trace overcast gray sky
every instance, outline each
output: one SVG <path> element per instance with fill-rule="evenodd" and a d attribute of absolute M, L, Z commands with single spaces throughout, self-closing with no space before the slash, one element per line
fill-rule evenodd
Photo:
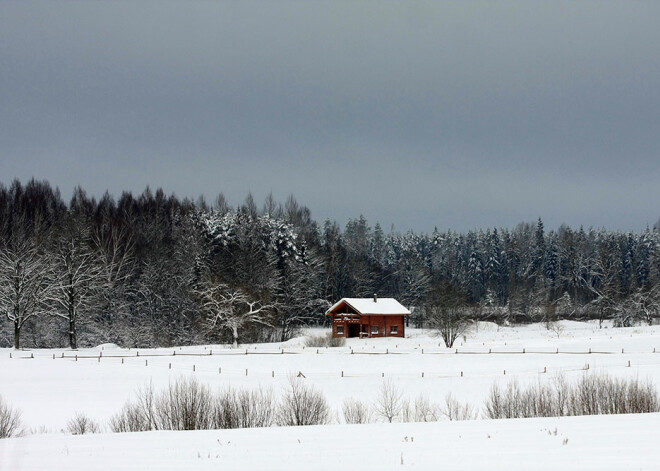
<path fill-rule="evenodd" d="M 372 224 L 421 231 L 512 226 L 541 216 L 549 229 L 562 223 L 636 231 L 660 218 L 660 2 L 346 1 L 117 2 L 0 0 L 0 180 L 7 186 L 14 177 L 48 179 L 68 199 L 77 184 L 98 197 L 107 189 L 117 197 L 123 189 L 139 193 L 148 185 L 191 198 L 203 193 L 210 202 L 221 191 L 235 205 L 251 191 L 259 203 L 270 191 L 282 202 L 290 192 L 311 209 L 314 219 L 344 221 L 363 213 Z"/>

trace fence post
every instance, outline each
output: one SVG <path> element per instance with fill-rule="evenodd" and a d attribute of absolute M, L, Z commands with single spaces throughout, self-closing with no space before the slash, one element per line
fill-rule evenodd
<path fill-rule="evenodd" d="M 461 377 L 463 377 L 463 371 L 461 371 L 460 374 Z"/>
<path fill-rule="evenodd" d="M 121 364 L 124 364 L 124 359 L 122 356 L 121 360 Z"/>
<path fill-rule="evenodd" d="M 248 370 L 246 367 L 246 372 L 245 373 L 247 377 L 248 375 Z"/>
<path fill-rule="evenodd" d="M 145 367 L 148 366 L 148 360 L 145 360 Z"/>
<path fill-rule="evenodd" d="M 503 374 L 506 375 L 506 370 L 504 370 Z"/>
<path fill-rule="evenodd" d="M 422 372 L 421 375 L 422 378 L 424 378 L 424 372 Z"/>
<path fill-rule="evenodd" d="M 193 372 L 197 371 L 196 370 L 196 366 L 197 365 L 193 364 Z"/>
<path fill-rule="evenodd" d="M 342 379 L 344 376 L 344 372 L 342 369 L 341 374 Z"/>

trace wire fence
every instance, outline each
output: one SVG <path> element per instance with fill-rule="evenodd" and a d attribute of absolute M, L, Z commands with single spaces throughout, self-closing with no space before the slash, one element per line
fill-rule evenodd
<path fill-rule="evenodd" d="M 42 358 L 47 357 L 67 359 L 131 358 L 172 357 L 242 356 L 251 355 L 300 355 L 304 354 L 313 355 L 593 355 L 639 354 L 660 353 L 654 348 L 645 350 L 620 348 L 620 350 L 597 350 L 590 348 L 584 351 L 552 349 L 540 350 L 519 349 L 493 350 L 430 349 L 426 348 L 404 349 L 358 349 L 338 347 L 326 348 L 328 347 L 310 348 L 287 349 L 283 348 L 275 349 L 225 349 L 215 350 L 211 349 L 197 352 L 193 351 L 175 351 L 147 352 L 139 350 L 107 353 L 102 350 L 95 352 L 74 353 L 74 351 L 60 352 L 59 354 L 24 351 L 9 351 L 9 358 L 25 359 Z"/>
<path fill-rule="evenodd" d="M 292 374 L 305 378 L 325 379 L 332 378 L 353 378 L 444 379 L 542 375 L 580 371 L 587 371 L 593 368 L 604 369 L 657 366 L 658 362 L 636 358 L 634 363 L 629 360 L 613 360 L 618 355 L 656 354 L 656 349 L 641 351 L 626 350 L 604 351 L 591 349 L 580 351 L 563 351 L 556 348 L 552 351 L 520 349 L 516 350 L 464 350 L 456 349 L 443 351 L 419 349 L 401 351 L 379 350 L 357 350 L 350 348 L 332 348 L 254 349 L 210 349 L 203 351 L 144 351 L 106 352 L 102 350 L 97 353 L 87 352 L 75 353 L 71 351 L 55 353 L 14 351 L 9 353 L 10 358 L 20 360 L 40 360 L 48 359 L 72 362 L 118 363 L 132 367 L 164 369 L 179 373 L 192 373 L 209 374 L 233 377 L 256 377 L 284 378 Z M 291 368 L 277 370 L 258 364 L 245 367 L 225 363 L 212 364 L 211 360 L 194 364 L 187 360 L 198 358 L 241 356 L 247 355 L 434 355 L 438 356 L 479 355 L 545 356 L 550 355 L 592 355 L 594 361 L 576 365 L 549 365 L 529 367 L 512 363 L 505 368 L 492 365 L 470 365 L 470 368 L 460 369 L 452 365 L 426 370 L 405 368 L 405 370 L 389 369 L 385 363 L 380 371 L 360 369 L 343 369 L 321 370 L 307 365 L 308 371 L 296 370 L 300 365 Z M 599 360 L 599 355 L 611 359 L 605 362 Z"/>

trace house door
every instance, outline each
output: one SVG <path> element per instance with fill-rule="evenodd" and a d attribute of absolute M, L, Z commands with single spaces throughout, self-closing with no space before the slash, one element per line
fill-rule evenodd
<path fill-rule="evenodd" d="M 355 337 L 359 337 L 360 329 L 360 325 L 358 324 L 349 324 L 348 327 L 348 337 L 350 338 Z"/>

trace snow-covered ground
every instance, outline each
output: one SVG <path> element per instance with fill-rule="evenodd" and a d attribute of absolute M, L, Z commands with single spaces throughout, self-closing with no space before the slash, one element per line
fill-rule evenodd
<path fill-rule="evenodd" d="M 0 350 L 0 394 L 22 413 L 23 422 L 33 435 L 0 441 L 0 470 L 49 469 L 214 469 L 226 465 L 234 469 L 335 469 L 339 466 L 373 469 L 448 467 L 452 469 L 652 469 L 660 458 L 658 414 L 540 419 L 488 420 L 410 424 L 330 425 L 326 426 L 189 432 L 157 432 L 72 436 L 61 432 L 76 412 L 83 412 L 104 426 L 137 389 L 151 382 L 157 390 L 182 376 L 191 375 L 212 388 L 271 386 L 277 396 L 287 387 L 288 375 L 302 373 L 307 383 L 321 389 L 339 417 L 342 400 L 352 397 L 374 403 L 384 381 L 389 380 L 411 400 L 420 395 L 441 404 L 448 393 L 480 410 L 493 383 L 505 384 L 515 378 L 520 384 L 549 381 L 560 372 L 570 381 L 585 374 L 604 372 L 612 376 L 660 382 L 660 326 L 599 329 L 596 323 L 563 322 L 550 331 L 543 324 L 501 328 L 485 322 L 450 349 L 439 346 L 442 342 L 425 331 L 408 329 L 406 339 L 350 339 L 344 348 L 304 348 L 304 337 L 279 344 L 244 345 L 240 350 L 217 345 L 148 350 L 127 350 L 108 345 L 82 350 Z M 309 330 L 308 335 L 321 335 L 324 330 Z"/>

